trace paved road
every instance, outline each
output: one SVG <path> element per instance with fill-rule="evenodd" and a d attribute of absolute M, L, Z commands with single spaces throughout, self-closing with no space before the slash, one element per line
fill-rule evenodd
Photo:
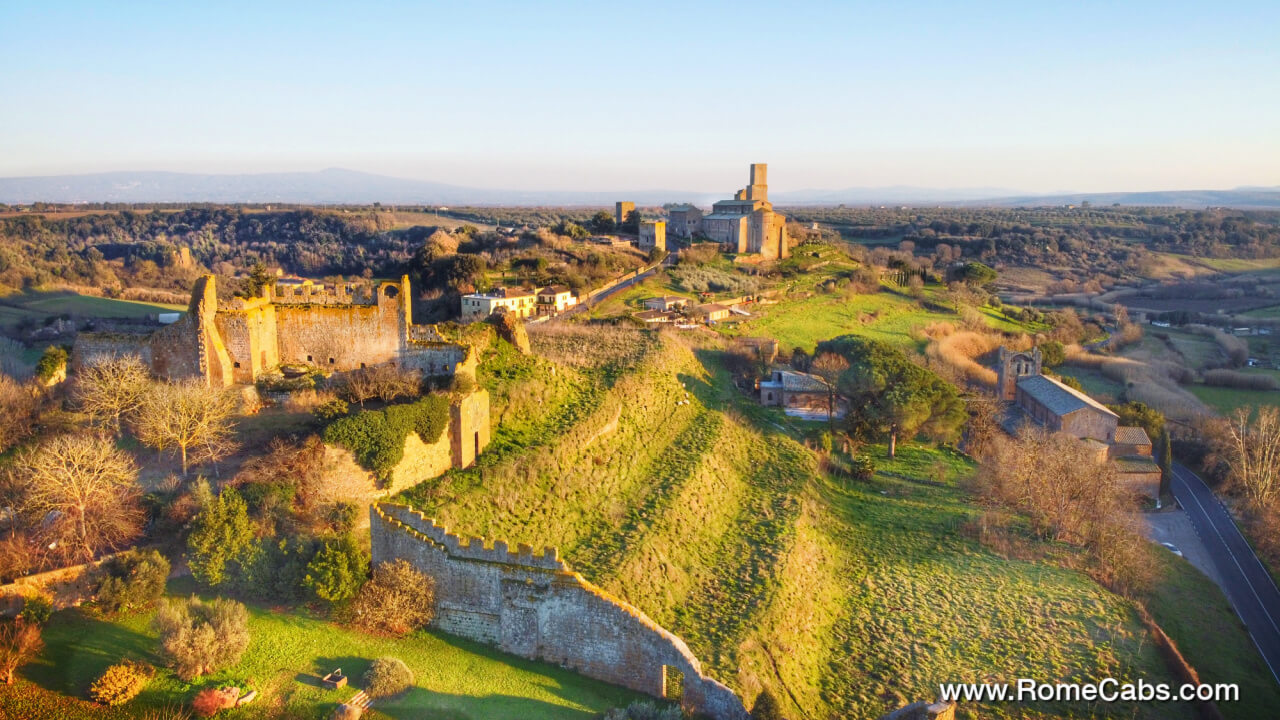
<path fill-rule="evenodd" d="M 1175 463 L 1172 490 L 1178 502 L 1187 513 L 1196 532 L 1204 543 L 1222 580 L 1222 586 L 1230 602 L 1248 629 L 1253 640 L 1276 679 L 1280 680 L 1280 591 L 1237 527 L 1224 506 L 1201 479 L 1185 467 Z"/>
<path fill-rule="evenodd" d="M 656 267 L 623 282 L 597 296 L 588 303 L 581 303 L 560 314 L 553 317 L 551 321 L 561 320 L 581 312 L 585 312 L 617 292 L 622 290 L 646 279 L 652 275 L 656 271 Z"/>

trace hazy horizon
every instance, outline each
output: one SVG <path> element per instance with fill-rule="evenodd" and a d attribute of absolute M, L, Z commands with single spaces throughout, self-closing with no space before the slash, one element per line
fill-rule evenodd
<path fill-rule="evenodd" d="M 942 3 L 888 8 L 849 5 L 647 4 L 643 13 L 613 7 L 487 3 L 433 8 L 382 3 L 354 10 L 299 4 L 152 7 L 65 2 L 10 8 L 0 34 L 0 63 L 9 70 L 0 126 L 0 177 L 14 177 L 132 171 L 234 174 L 309 172 L 336 167 L 387 176 L 470 187 L 530 191 L 665 189 L 722 194 L 744 184 L 747 163 L 768 161 L 773 192 L 896 187 L 943 189 L 995 188 L 1030 194 L 1193 190 L 1280 186 L 1280 51 L 1259 28 L 1280 26 L 1280 6 L 1255 1 L 1176 7 L 1152 3 L 1039 7 L 993 4 L 960 9 Z"/>

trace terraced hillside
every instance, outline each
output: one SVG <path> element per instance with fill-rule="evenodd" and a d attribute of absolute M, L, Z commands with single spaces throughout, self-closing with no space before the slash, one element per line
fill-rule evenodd
<path fill-rule="evenodd" d="M 561 548 L 562 557 L 591 580 L 626 598 L 685 639 L 710 672 L 751 700 L 763 687 L 770 687 L 796 718 L 874 718 L 907 702 L 935 697 L 938 683 L 1033 676 L 1044 680 L 1091 677 L 1168 679 L 1168 674 L 1129 607 L 1077 572 L 996 556 L 962 531 L 977 512 L 956 483 L 973 470 L 967 458 L 949 451 L 907 447 L 869 483 L 836 482 L 821 472 L 815 455 L 738 391 L 720 365 L 716 340 L 630 330 L 561 328 L 532 334 L 537 358 L 519 357 L 500 343 L 486 361 L 482 380 L 493 392 L 503 420 L 483 463 L 408 491 L 405 498 L 457 531 Z M 1029 708 L 993 705 L 967 708 L 968 717 L 1145 717 L 1146 709 L 1121 706 Z M 1161 718 L 1192 717 L 1186 706 L 1160 707 Z M 944 479 L 940 486 L 911 479 Z"/>

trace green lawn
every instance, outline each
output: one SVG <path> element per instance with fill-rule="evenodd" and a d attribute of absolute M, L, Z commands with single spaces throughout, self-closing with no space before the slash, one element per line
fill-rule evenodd
<path fill-rule="evenodd" d="M 55 614 L 45 634 L 47 647 L 39 661 L 21 670 L 25 681 L 18 692 L 0 692 L 0 718 L 132 718 L 147 709 L 188 702 L 200 687 L 230 683 L 257 688 L 263 696 L 254 704 L 221 715 L 230 718 L 325 718 L 337 704 L 354 694 L 355 688 L 325 690 L 318 677 L 340 666 L 355 684 L 374 658 L 389 655 L 403 659 L 415 673 L 415 686 L 404 695 L 375 705 L 379 715 L 400 720 L 512 718 L 585 720 L 608 708 L 626 704 L 641 697 L 630 691 L 595 681 L 550 665 L 516 658 L 478 644 L 432 632 L 421 632 L 404 639 L 373 637 L 298 611 L 286 613 L 250 606 L 250 649 L 237 665 L 187 684 L 163 669 L 140 696 L 123 708 L 108 710 L 83 699 L 91 682 L 110 664 L 126 657 L 159 664 L 154 634 L 149 627 L 149 613 L 106 622 L 76 608 Z"/>
<path fill-rule="evenodd" d="M 186 311 L 186 306 L 87 296 L 64 291 L 30 292 L 12 295 L 0 299 L 0 325 L 13 325 L 28 317 L 42 323 L 46 318 L 66 314 L 87 317 L 118 318 L 137 318 L 163 312 Z"/>
<path fill-rule="evenodd" d="M 1280 318 L 1280 305 L 1274 305 L 1268 307 L 1260 308 L 1243 313 L 1244 316 L 1248 317 L 1265 318 L 1269 319 Z"/>
<path fill-rule="evenodd" d="M 1199 385 L 1191 385 L 1186 388 L 1203 402 L 1221 414 L 1226 415 L 1241 407 L 1256 407 L 1262 405 L 1275 405 L 1280 406 L 1280 391 L 1261 391 Z"/>

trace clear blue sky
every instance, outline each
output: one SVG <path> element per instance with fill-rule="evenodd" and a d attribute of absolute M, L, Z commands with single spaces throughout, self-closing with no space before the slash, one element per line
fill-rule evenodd
<path fill-rule="evenodd" d="M 0 15 L 0 176 L 131 170 L 254 172 L 339 167 L 464 185 L 522 189 L 725 189 L 743 185 L 748 162 L 769 162 L 771 186 L 779 190 L 901 185 L 1091 191 L 1280 185 L 1280 2 L 1052 2 L 716 3 L 512 2 L 388 3 L 74 2 L 4 0 Z"/>

